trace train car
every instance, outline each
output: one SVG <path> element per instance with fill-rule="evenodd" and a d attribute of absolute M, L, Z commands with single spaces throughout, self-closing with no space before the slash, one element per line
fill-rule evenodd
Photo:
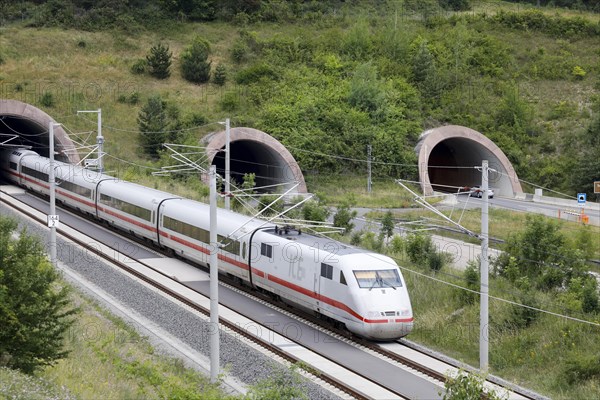
<path fill-rule="evenodd" d="M 210 209 L 209 205 L 191 200 L 182 199 L 173 201 L 166 201 L 160 207 L 160 221 L 159 226 L 160 244 L 175 251 L 179 255 L 190 259 L 203 265 L 207 266 L 209 262 L 210 250 Z M 226 210 L 218 209 L 218 229 L 217 241 L 220 247 L 218 252 L 219 270 L 223 272 L 249 282 L 249 234 L 265 222 L 256 219 Z"/>
<path fill-rule="evenodd" d="M 55 161 L 54 171 L 55 175 L 55 188 L 56 200 L 67 204 L 71 207 L 92 215 L 96 214 L 95 195 L 96 183 L 106 178 L 115 179 L 71 164 Z M 2 159 L 3 163 L 2 169 L 6 172 L 20 185 L 40 194 L 49 195 L 49 181 L 50 163 L 49 159 L 41 156 L 31 150 L 16 150 L 8 151 L 4 150 Z"/>
<path fill-rule="evenodd" d="M 158 208 L 160 204 L 168 199 L 177 199 L 180 198 L 171 194 L 142 186 L 134 183 L 117 180 L 113 178 L 107 178 L 98 182 L 96 190 L 96 202 L 97 218 L 132 234 L 149 240 L 158 243 Z"/>
<path fill-rule="evenodd" d="M 331 239 L 307 234 L 293 228 L 284 227 L 280 228 L 261 230 L 253 236 L 251 245 L 252 251 L 260 251 L 260 256 L 251 256 L 252 278 L 253 284 L 278 295 L 286 301 L 325 316 L 342 324 L 353 333 L 370 339 L 389 340 L 404 336 L 412 330 L 413 324 L 412 308 L 405 283 L 397 265 L 391 258 L 340 243 Z"/>
<path fill-rule="evenodd" d="M 413 318 L 410 300 L 403 277 L 398 267 L 391 258 L 361 249 L 355 248 L 327 238 L 308 234 L 287 226 L 279 227 L 271 223 L 219 208 L 218 213 L 218 271 L 235 277 L 252 286 L 272 293 L 285 301 L 335 321 L 357 335 L 376 340 L 390 340 L 404 336 L 412 330 Z M 183 257 L 208 267 L 210 251 L 210 210 L 208 205 L 149 188 L 60 162 L 56 162 L 57 198 L 69 206 L 89 213 L 97 218 L 122 230 L 151 241 Z M 2 151 L 2 169 L 7 177 L 18 184 L 45 195 L 49 193 L 48 178 L 49 160 L 29 150 Z"/>

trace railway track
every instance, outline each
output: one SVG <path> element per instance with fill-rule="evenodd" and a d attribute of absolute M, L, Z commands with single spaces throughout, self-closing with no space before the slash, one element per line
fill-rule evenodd
<path fill-rule="evenodd" d="M 337 330 L 327 326 L 320 320 L 274 301 L 265 296 L 252 292 L 241 286 L 232 282 L 220 284 L 232 291 L 240 293 L 256 302 L 260 302 L 274 310 L 317 330 L 332 340 L 342 342 L 362 352 L 367 353 L 383 360 L 388 364 L 399 366 L 405 370 L 411 371 L 436 387 L 441 388 L 445 379 L 445 375 L 437 369 L 431 368 L 411 358 L 389 349 L 382 345 L 357 338 L 345 331 Z M 64 229 L 59 233 L 66 238 L 84 247 L 106 261 L 116 265 L 129 274 L 204 315 L 209 315 L 208 308 L 191 299 L 180 290 L 173 288 L 186 283 L 174 281 L 172 276 L 141 260 L 137 260 L 138 266 L 134 267 L 130 263 L 119 260 L 107 252 L 101 250 L 96 246 L 90 246 L 86 240 L 82 240 L 78 233 L 71 233 Z M 289 351 L 289 344 L 291 343 L 300 347 L 305 346 L 297 338 L 289 337 L 285 338 L 288 346 L 282 346 L 273 340 L 267 340 L 250 332 L 238 323 L 229 320 L 221 317 L 220 322 L 225 329 L 252 342 L 283 359 L 293 363 L 306 364 L 306 361 L 298 357 Z M 309 368 L 321 380 L 354 398 L 374 398 L 373 394 L 346 382 L 316 366 Z M 17 201 L 8 201 L 4 192 L 0 199 L 4 203 L 35 220 L 45 225 L 45 215 L 29 209 L 26 205 L 19 206 Z M 384 386 L 377 379 L 355 370 L 351 372 L 374 385 Z M 399 398 L 408 398 L 407 393 L 388 388 L 385 389 Z M 320 354 L 330 362 L 340 364 L 336 359 L 327 355 Z M 340 365 L 343 369 L 352 370 L 352 366 Z M 520 395 L 515 398 L 537 398 Z M 140 265 L 147 269 L 145 272 L 139 268 Z M 151 270 L 154 274 L 147 274 Z M 156 273 L 160 278 L 156 278 Z"/>

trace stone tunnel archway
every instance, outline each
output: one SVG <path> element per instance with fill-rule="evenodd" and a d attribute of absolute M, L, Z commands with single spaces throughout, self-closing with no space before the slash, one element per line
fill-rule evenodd
<path fill-rule="evenodd" d="M 48 157 L 49 153 L 48 127 L 50 122 L 57 122 L 43 111 L 29 104 L 14 100 L 10 100 L 0 99 L 0 143 L 4 143 L 11 146 L 16 145 L 25 147 L 29 147 L 41 155 Z M 54 127 L 56 160 L 75 163 L 80 162 L 80 158 L 71 139 L 61 126 Z"/>
<path fill-rule="evenodd" d="M 264 132 L 251 128 L 239 127 L 230 129 L 230 139 L 231 159 L 230 166 L 232 179 L 242 183 L 244 173 L 256 173 L 256 187 L 285 183 L 284 188 L 273 188 L 282 192 L 292 187 L 294 181 L 298 182 L 298 186 L 292 193 L 307 193 L 306 184 L 301 170 L 291 153 L 276 139 Z M 224 174 L 225 166 L 225 157 L 223 153 L 217 151 L 225 149 L 226 141 L 226 134 L 224 130 L 207 136 L 203 140 L 207 147 L 207 154 L 211 165 L 216 165 L 219 174 Z"/>
<path fill-rule="evenodd" d="M 472 129 L 463 126 L 449 125 L 425 131 L 422 135 L 415 149 L 418 155 L 419 169 L 419 178 L 422 190 L 425 195 L 430 195 L 435 191 L 456 192 L 458 187 L 481 185 L 481 172 L 471 167 L 481 166 L 482 160 L 488 159 L 490 167 L 500 172 L 498 173 L 489 172 L 489 184 L 499 195 L 511 197 L 523 192 L 520 182 L 512 165 L 506 156 L 498 146 L 482 134 Z"/>

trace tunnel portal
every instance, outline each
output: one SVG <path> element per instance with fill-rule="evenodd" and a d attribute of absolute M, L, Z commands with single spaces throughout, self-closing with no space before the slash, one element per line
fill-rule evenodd
<path fill-rule="evenodd" d="M 48 157 L 49 153 L 48 127 L 50 122 L 55 122 L 50 116 L 41 110 L 29 104 L 14 100 L 0 100 L 0 147 L 20 147 L 29 148 L 41 155 Z M 79 156 L 74 149 L 74 144 L 61 126 L 57 125 L 54 129 L 55 145 L 55 155 L 57 160 L 76 163 L 80 160 Z"/>
<path fill-rule="evenodd" d="M 232 180 L 236 181 L 235 186 L 241 186 L 245 172 L 256 174 L 255 182 L 257 187 L 269 187 L 258 191 L 283 192 L 291 188 L 296 182 L 298 186 L 289 193 L 306 193 L 307 189 L 303 175 L 296 161 L 289 151 L 278 141 L 271 136 L 261 131 L 251 128 L 242 127 L 230 129 L 230 144 L 231 156 L 230 167 Z M 226 133 L 222 131 L 208 136 L 203 140 L 207 143 L 207 153 L 211 164 L 216 166 L 219 174 L 224 177 L 225 167 L 225 156 L 224 152 L 226 143 Z"/>
<path fill-rule="evenodd" d="M 481 165 L 483 160 L 488 160 L 490 168 L 498 172 L 490 171 L 488 184 L 499 195 L 510 197 L 522 192 L 522 188 L 512 165 L 501 149 L 485 136 L 478 132 L 463 126 L 450 125 L 429 130 L 423 133 L 416 149 L 419 160 L 419 176 L 422 189 L 425 195 L 431 195 L 434 191 L 449 192 L 457 192 L 459 188 L 481 185 L 481 171 L 475 168 Z"/>

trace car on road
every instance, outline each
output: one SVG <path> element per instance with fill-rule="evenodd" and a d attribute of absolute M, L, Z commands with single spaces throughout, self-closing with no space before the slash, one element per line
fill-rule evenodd
<path fill-rule="evenodd" d="M 470 196 L 481 198 L 483 197 L 483 191 L 481 187 L 479 186 L 475 186 L 473 187 L 472 187 L 470 192 Z M 488 197 L 488 198 L 492 198 L 494 197 L 494 193 L 493 189 L 489 188 L 487 189 Z"/>

